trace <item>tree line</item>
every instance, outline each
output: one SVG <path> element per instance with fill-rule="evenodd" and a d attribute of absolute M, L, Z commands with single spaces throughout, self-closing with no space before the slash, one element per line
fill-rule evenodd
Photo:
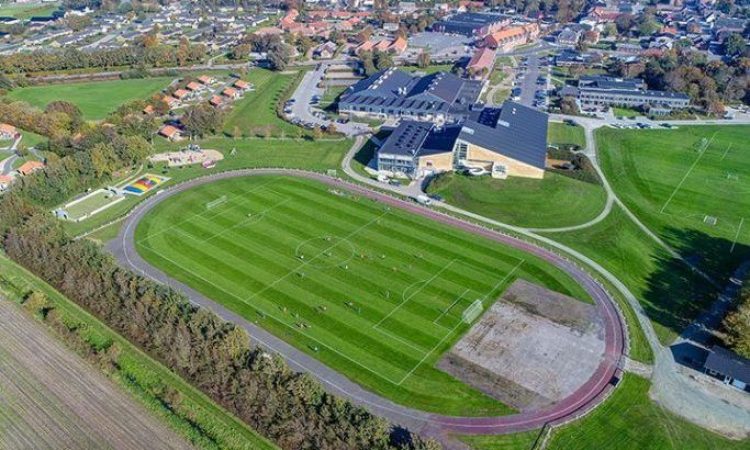
<path fill-rule="evenodd" d="M 626 77 L 640 77 L 645 81 L 650 89 L 662 90 L 685 93 L 690 96 L 692 101 L 709 112 L 722 113 L 724 104 L 740 101 L 750 104 L 750 57 L 735 57 L 726 62 L 719 60 L 708 60 L 704 53 L 680 47 L 668 51 L 660 56 L 650 57 L 631 64 L 620 62 L 611 67 L 615 75 Z"/>
<path fill-rule="evenodd" d="M 76 240 L 67 235 L 61 223 L 49 213 L 49 209 L 75 194 L 110 179 L 116 169 L 143 162 L 149 148 L 142 136 L 124 124 L 133 121 L 138 104 L 119 110 L 102 125 L 91 126 L 84 123 L 50 144 L 51 157 L 46 168 L 20 180 L 0 200 L 0 243 L 9 257 L 30 270 L 191 383 L 283 449 L 334 449 L 433 450 L 441 447 L 433 441 L 426 441 L 401 429 L 397 434 L 392 424 L 343 399 L 326 392 L 313 376 L 294 372 L 280 357 L 271 355 L 251 343 L 244 330 L 220 319 L 209 311 L 192 305 L 185 296 L 170 288 L 153 282 L 119 266 L 100 246 L 86 239 Z M 76 122 L 70 117 L 65 123 Z"/>
<path fill-rule="evenodd" d="M 733 310 L 725 317 L 722 324 L 723 328 L 722 338 L 725 344 L 731 348 L 738 354 L 746 358 L 750 358 L 750 290 L 747 286 L 742 288 L 739 296 L 736 300 Z"/>
<path fill-rule="evenodd" d="M 181 44 L 178 48 L 164 44 L 157 44 L 149 47 L 139 46 L 131 46 L 112 49 L 103 49 L 92 51 L 82 51 L 76 48 L 67 48 L 53 51 L 45 50 L 18 53 L 0 57 L 0 73 L 27 73 L 91 68 L 138 67 L 168 67 L 199 63 L 205 61 L 208 51 L 204 44 L 188 44 Z"/>

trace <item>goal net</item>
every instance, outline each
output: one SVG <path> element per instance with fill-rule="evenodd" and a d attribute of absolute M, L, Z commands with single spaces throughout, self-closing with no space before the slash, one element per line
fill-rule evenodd
<path fill-rule="evenodd" d="M 207 209 L 211 209 L 216 207 L 226 202 L 228 200 L 227 199 L 226 195 L 222 195 L 222 196 L 205 204 L 206 208 Z"/>
<path fill-rule="evenodd" d="M 482 313 L 483 309 L 483 305 L 481 300 L 477 299 L 471 305 L 466 308 L 462 314 L 462 319 L 464 323 L 470 324 Z"/>

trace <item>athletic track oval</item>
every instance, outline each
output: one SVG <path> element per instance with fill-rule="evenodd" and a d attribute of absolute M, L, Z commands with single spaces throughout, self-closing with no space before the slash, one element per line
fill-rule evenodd
<path fill-rule="evenodd" d="M 329 392 L 341 395 L 379 415 L 422 434 L 442 438 L 448 433 L 473 434 L 505 434 L 530 430 L 576 418 L 597 405 L 614 386 L 612 380 L 621 376 L 621 365 L 625 349 L 625 330 L 613 299 L 590 275 L 573 263 L 550 251 L 514 237 L 497 232 L 410 202 L 379 193 L 368 188 L 313 172 L 282 169 L 247 169 L 214 174 L 184 182 L 154 195 L 135 207 L 125 220 L 118 237 L 107 246 L 122 265 L 156 281 L 169 285 L 185 293 L 194 304 L 207 308 L 226 320 L 244 328 L 255 342 L 271 351 L 279 353 L 296 370 L 309 372 L 318 378 Z M 367 390 L 308 355 L 186 285 L 171 278 L 142 259 L 135 249 L 134 233 L 137 223 L 155 206 L 173 195 L 191 188 L 218 180 L 252 175 L 273 175 L 302 177 L 354 192 L 360 195 L 513 247 L 532 254 L 560 268 L 581 285 L 594 301 L 602 317 L 605 333 L 605 348 L 602 362 L 589 379 L 573 394 L 549 408 L 498 417 L 463 417 L 445 416 L 416 410 L 393 402 Z"/>

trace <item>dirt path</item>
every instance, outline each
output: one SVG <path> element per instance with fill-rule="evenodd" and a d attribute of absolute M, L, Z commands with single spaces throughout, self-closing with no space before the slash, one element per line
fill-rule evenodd
<path fill-rule="evenodd" d="M 191 447 L 103 375 L 50 334 L 42 325 L 26 315 L 6 299 L 0 298 L 0 448 L 15 449 L 63 449 L 82 448 L 143 449 L 187 449 Z"/>

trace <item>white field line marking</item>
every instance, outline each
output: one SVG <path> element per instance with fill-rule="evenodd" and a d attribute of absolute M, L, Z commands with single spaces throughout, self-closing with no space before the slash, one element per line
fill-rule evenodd
<path fill-rule="evenodd" d="M 735 247 L 741 230 L 744 223 L 744 217 L 742 217 L 733 241 L 730 249 L 730 253 L 732 253 Z"/>
<path fill-rule="evenodd" d="M 518 264 L 499 281 L 495 285 L 483 298 L 483 300 L 486 300 L 489 295 L 493 292 L 512 275 L 515 271 L 519 269 L 522 264 L 525 263 L 525 259 L 521 259 Z"/>
<path fill-rule="evenodd" d="M 321 255 L 329 251 L 337 246 L 345 240 L 347 240 L 379 220 L 389 212 L 385 211 L 365 224 L 359 227 L 340 240 L 326 248 L 316 255 L 308 260 L 305 260 L 302 264 L 291 270 L 286 274 L 262 289 L 254 293 L 245 300 L 249 301 L 266 291 L 302 268 L 307 266 Z"/>
<path fill-rule="evenodd" d="M 409 378 L 418 367 L 445 341 L 448 337 L 452 335 L 455 331 L 462 323 L 460 320 L 457 325 L 452 328 L 428 353 L 424 355 L 424 356 L 403 378 L 396 384 L 400 386 L 405 380 Z"/>
<path fill-rule="evenodd" d="M 698 157 L 696 159 L 690 167 L 670 196 L 662 207 L 659 212 L 663 213 L 666 208 L 671 201 L 679 190 L 690 174 L 707 150 L 714 138 L 716 133 L 715 133 L 699 153 Z"/>
<path fill-rule="evenodd" d="M 247 223 L 251 221 L 255 221 L 260 216 L 261 220 L 265 214 L 291 200 L 288 197 L 267 208 L 231 226 L 221 231 L 216 233 L 208 238 L 204 239 L 201 243 L 205 243 L 211 240 Z"/>
<path fill-rule="evenodd" d="M 148 235 L 137 242 L 138 243 L 145 241 L 153 237 L 164 233 L 173 229 L 178 226 L 188 222 L 196 218 L 202 218 L 207 220 L 209 218 L 201 217 L 204 213 L 212 211 L 207 209 L 198 213 L 196 213 L 162 230 L 160 230 Z M 216 217 L 244 203 L 244 201 L 236 204 L 230 205 L 231 206 L 209 217 L 212 218 Z M 274 179 L 246 192 L 248 193 L 253 193 L 263 188 L 267 185 L 275 181 Z M 241 195 L 236 195 L 233 197 L 229 197 L 225 205 L 236 198 L 242 199 Z"/>
<path fill-rule="evenodd" d="M 443 272 L 449 268 L 458 259 L 453 259 L 431 277 L 423 282 L 422 286 L 413 293 L 403 299 L 403 300 L 400 304 L 395 307 L 384 317 L 373 326 L 373 328 L 377 327 L 390 317 L 394 313 L 399 309 L 415 295 L 422 291 L 428 285 Z"/>
<path fill-rule="evenodd" d="M 438 319 L 439 320 L 446 314 L 463 298 L 466 293 L 470 291 L 470 289 L 467 289 L 457 297 L 455 301 L 438 316 L 433 322 L 433 323 L 437 324 Z"/>
<path fill-rule="evenodd" d="M 732 143 L 730 143 L 722 156 L 721 161 L 723 161 L 727 155 L 730 150 L 732 146 Z"/>
<path fill-rule="evenodd" d="M 283 325 L 328 349 L 345 359 L 375 375 L 392 384 L 398 385 L 398 382 L 374 370 L 355 360 L 338 350 L 312 336 L 300 329 L 286 322 L 277 316 L 256 305 L 247 303 L 247 301 L 237 295 L 230 292 L 181 264 L 166 256 L 152 247 L 142 243 L 138 243 L 138 245 L 145 247 L 153 252 L 159 257 L 168 261 L 185 272 L 222 292 L 223 292 L 248 305 Z M 246 320 L 251 321 L 247 317 Z"/>

